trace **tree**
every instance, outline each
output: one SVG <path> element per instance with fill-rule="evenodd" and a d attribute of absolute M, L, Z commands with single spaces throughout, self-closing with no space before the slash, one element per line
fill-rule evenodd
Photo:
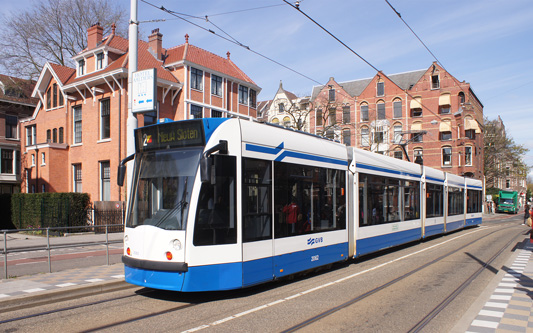
<path fill-rule="evenodd" d="M 498 187 L 498 180 L 511 176 L 516 177 L 522 177 L 525 179 L 530 169 L 530 167 L 523 162 L 523 157 L 529 150 L 523 146 L 516 144 L 512 138 L 507 135 L 501 119 L 493 120 L 484 119 L 484 173 L 488 186 Z"/>
<path fill-rule="evenodd" d="M 42 1 L 34 1 L 32 6 L 25 11 L 19 11 L 5 15 L 0 20 L 2 27 L 0 34 L 0 65 L 7 74 L 35 80 L 38 76 L 47 60 L 65 66 L 74 67 L 71 57 L 77 54 L 87 47 L 87 28 L 99 22 L 104 29 L 104 35 L 110 32 L 112 23 L 116 23 L 118 35 L 127 31 L 127 20 L 128 11 L 121 7 L 119 2 L 108 0 L 44 0 Z"/>

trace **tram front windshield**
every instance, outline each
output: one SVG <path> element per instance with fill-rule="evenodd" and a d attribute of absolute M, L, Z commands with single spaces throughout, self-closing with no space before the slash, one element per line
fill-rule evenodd
<path fill-rule="evenodd" d="M 141 153 L 136 163 L 134 179 L 135 179 L 127 227 L 136 227 L 142 225 L 151 225 L 168 230 L 185 230 L 190 202 L 191 193 L 202 150 L 198 148 L 187 149 L 156 151 Z"/>

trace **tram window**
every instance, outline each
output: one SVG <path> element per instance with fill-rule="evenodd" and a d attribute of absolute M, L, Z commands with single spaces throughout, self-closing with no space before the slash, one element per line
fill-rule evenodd
<path fill-rule="evenodd" d="M 272 239 L 272 196 L 271 192 L 272 180 L 272 162 L 270 161 L 243 158 L 243 192 L 242 196 L 243 212 L 243 241 L 248 242 L 268 239 Z"/>
<path fill-rule="evenodd" d="M 387 223 L 397 222 L 419 218 L 420 214 L 419 195 L 419 182 L 398 180 L 394 178 L 363 174 L 359 174 L 359 225 L 364 226 L 375 225 Z"/>
<path fill-rule="evenodd" d="M 443 217 L 443 186 L 441 185 L 432 184 L 428 183 L 426 193 L 426 217 Z"/>
<path fill-rule="evenodd" d="M 464 214 L 464 198 L 463 189 L 454 187 L 449 187 L 448 190 L 448 216 Z"/>
<path fill-rule="evenodd" d="M 482 191 L 468 189 L 467 192 L 467 213 L 475 213 L 480 212 L 482 211 L 481 206 L 482 208 L 481 197 L 482 199 L 481 192 Z"/>
<path fill-rule="evenodd" d="M 280 238 L 311 233 L 346 229 L 346 216 L 345 175 L 344 171 L 276 162 L 274 166 L 274 205 L 275 237 Z"/>
<path fill-rule="evenodd" d="M 199 197 L 194 230 L 193 242 L 194 246 L 225 244 L 235 244 L 237 232 L 236 225 L 236 159 L 234 156 L 218 155 L 213 155 L 214 159 L 215 177 L 215 183 L 203 183 L 201 188 Z"/>

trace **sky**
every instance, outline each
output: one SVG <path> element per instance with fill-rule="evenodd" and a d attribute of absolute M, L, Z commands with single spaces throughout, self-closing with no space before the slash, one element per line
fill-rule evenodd
<path fill-rule="evenodd" d="M 224 57 L 229 50 L 232 60 L 262 89 L 258 97 L 259 101 L 273 98 L 281 81 L 284 89 L 301 96 L 310 95 L 313 86 L 326 83 L 331 76 L 340 82 L 373 77 L 376 73 L 374 67 L 388 75 L 428 68 L 436 58 L 443 67 L 460 81 L 468 81 L 484 108 L 484 115 L 490 119 L 502 118 L 508 134 L 517 143 L 531 150 L 525 157 L 526 164 L 533 165 L 533 0 L 387 0 L 300 0 L 300 10 L 324 27 L 363 58 L 366 62 L 322 30 L 307 17 L 281 0 L 139 0 L 138 17 L 142 38 L 146 40 L 149 33 L 157 27 L 163 35 L 163 47 L 168 48 L 184 43 L 184 35 L 189 34 L 189 43 Z M 0 1 L 0 12 L 5 13 L 24 9 L 36 0 Z M 389 2 L 429 49 L 429 52 L 390 7 Z M 159 10 L 161 6 L 182 16 L 186 21 Z M 130 0 L 117 0 L 129 12 Z"/>

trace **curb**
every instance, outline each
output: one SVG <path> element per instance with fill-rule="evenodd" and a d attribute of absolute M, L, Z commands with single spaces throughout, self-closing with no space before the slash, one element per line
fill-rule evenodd
<path fill-rule="evenodd" d="M 12 297 L 6 300 L 0 300 L 0 313 L 5 313 L 21 309 L 25 309 L 42 305 L 84 297 L 95 295 L 102 293 L 106 293 L 139 287 L 129 284 L 122 280 L 117 281 L 104 281 L 86 285 L 68 287 L 57 290 L 47 290 L 31 295 L 20 295 Z"/>

